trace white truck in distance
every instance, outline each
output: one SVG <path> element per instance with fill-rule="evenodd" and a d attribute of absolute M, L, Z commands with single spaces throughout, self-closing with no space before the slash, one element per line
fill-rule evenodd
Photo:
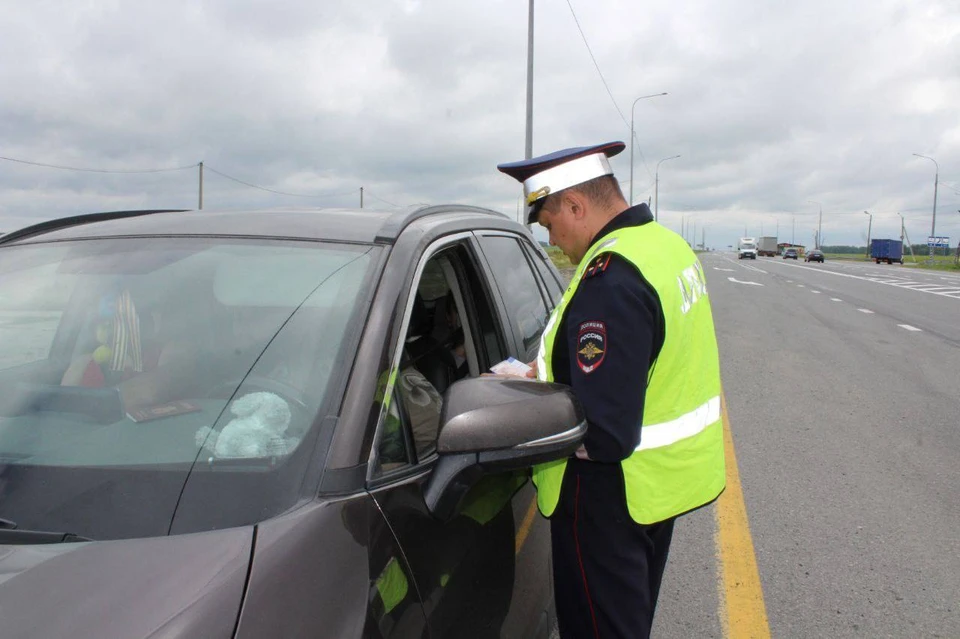
<path fill-rule="evenodd" d="M 757 259 L 757 246 L 754 238 L 750 237 L 744 237 L 739 239 L 738 248 L 738 259 L 750 258 L 751 259 Z"/>

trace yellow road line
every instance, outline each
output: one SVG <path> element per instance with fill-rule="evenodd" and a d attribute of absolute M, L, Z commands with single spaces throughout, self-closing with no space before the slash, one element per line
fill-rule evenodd
<path fill-rule="evenodd" d="M 522 522 L 519 530 L 516 536 L 515 555 L 519 555 L 521 549 L 525 542 L 537 512 L 537 504 L 535 496 L 531 501 L 526 514 Z"/>
<path fill-rule="evenodd" d="M 716 503 L 717 526 L 716 541 L 720 572 L 720 602 L 724 636 L 729 639 L 766 639 L 771 636 L 754 548 L 749 525 L 724 396 L 722 414 L 724 433 L 726 472 L 726 490 Z"/>

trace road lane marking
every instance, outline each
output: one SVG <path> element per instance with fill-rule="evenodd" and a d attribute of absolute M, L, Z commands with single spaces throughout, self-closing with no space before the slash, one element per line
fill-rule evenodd
<path fill-rule="evenodd" d="M 805 285 L 801 284 L 796 285 L 801 288 L 805 288 Z"/>
<path fill-rule="evenodd" d="M 892 279 L 888 276 L 873 275 L 874 276 L 845 273 L 828 269 L 824 269 L 797 264 L 781 264 L 777 261 L 772 263 L 793 268 L 798 268 L 812 270 L 836 276 L 844 277 L 907 289 L 955 299 L 960 299 L 960 291 L 954 291 L 955 287 L 950 287 L 951 290 L 923 290 L 926 288 L 938 285 L 925 284 L 917 283 L 909 279 Z M 911 278 L 921 274 L 911 274 Z M 854 268 L 863 268 L 861 267 L 851 267 Z"/>
<path fill-rule="evenodd" d="M 872 314 L 874 313 L 872 310 L 860 308 L 861 309 L 856 309 L 860 312 L 867 314 Z"/>
<path fill-rule="evenodd" d="M 904 324 L 898 324 L 898 326 L 906 330 L 916 332 L 922 332 L 922 329 L 917 328 L 910 325 Z"/>
<path fill-rule="evenodd" d="M 759 286 L 763 286 L 763 284 L 755 282 L 749 281 L 742 281 L 738 280 L 733 277 L 728 277 L 728 280 L 732 282 L 737 283 L 748 285 Z"/>
<path fill-rule="evenodd" d="M 843 301 L 839 298 L 831 298 L 831 301 L 836 302 L 840 302 Z"/>
<path fill-rule="evenodd" d="M 726 272 L 734 272 L 734 269 L 730 269 L 717 267 L 712 267 L 714 268 L 714 270 Z"/>
<path fill-rule="evenodd" d="M 816 294 L 820 294 L 821 292 L 818 290 L 811 290 L 812 293 Z"/>
<path fill-rule="evenodd" d="M 726 489 L 717 501 L 716 516 L 717 524 L 716 545 L 719 561 L 720 611 L 725 639 L 770 639 L 770 631 L 755 552 L 750 530 L 725 399 L 723 396 L 722 411 L 726 472 Z"/>
<path fill-rule="evenodd" d="M 516 537 L 515 546 L 515 556 L 518 556 L 526 540 L 536 515 L 537 511 L 537 501 L 535 496 L 529 506 Z"/>

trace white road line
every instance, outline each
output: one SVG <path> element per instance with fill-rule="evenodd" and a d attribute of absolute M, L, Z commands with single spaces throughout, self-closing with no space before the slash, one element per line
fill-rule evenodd
<path fill-rule="evenodd" d="M 726 272 L 734 272 L 734 269 L 730 269 L 717 267 L 712 267 L 714 268 L 714 270 Z"/>
<path fill-rule="evenodd" d="M 872 314 L 874 313 L 872 310 L 860 308 L 861 309 L 856 309 L 860 312 L 867 314 Z"/>
<path fill-rule="evenodd" d="M 815 294 L 820 294 L 820 291 L 818 290 L 812 290 L 811 292 Z"/>
<path fill-rule="evenodd" d="M 898 324 L 898 326 L 906 330 L 916 332 L 922 332 L 922 329 L 917 328 L 910 325 L 904 324 Z"/>
<path fill-rule="evenodd" d="M 891 280 L 890 277 L 857 275 L 796 264 L 781 264 L 778 262 L 770 262 L 793 268 L 798 268 L 817 271 L 836 276 L 844 277 L 886 285 L 894 286 L 899 288 L 918 291 L 953 299 L 960 299 L 960 292 L 955 292 L 953 287 L 947 290 L 923 290 L 935 285 L 925 284 L 920 284 L 920 289 L 908 279 L 906 284 L 903 280 Z"/>
<path fill-rule="evenodd" d="M 831 298 L 831 301 L 836 302 L 841 302 L 842 300 L 838 298 Z"/>
<path fill-rule="evenodd" d="M 737 283 L 756 286 L 763 286 L 763 284 L 755 282 L 749 281 L 742 281 L 738 280 L 733 277 L 728 277 L 728 280 L 732 282 Z"/>

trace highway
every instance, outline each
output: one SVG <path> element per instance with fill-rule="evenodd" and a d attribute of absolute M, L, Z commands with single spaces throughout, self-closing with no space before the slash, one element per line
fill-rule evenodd
<path fill-rule="evenodd" d="M 820 264 L 768 258 L 740 262 L 734 252 L 701 254 L 717 330 L 726 406 L 742 491 L 729 488 L 718 503 L 679 520 L 661 594 L 654 637 L 960 637 L 960 275 L 905 267 L 834 261 Z M 746 514 L 737 517 L 738 494 Z"/>

